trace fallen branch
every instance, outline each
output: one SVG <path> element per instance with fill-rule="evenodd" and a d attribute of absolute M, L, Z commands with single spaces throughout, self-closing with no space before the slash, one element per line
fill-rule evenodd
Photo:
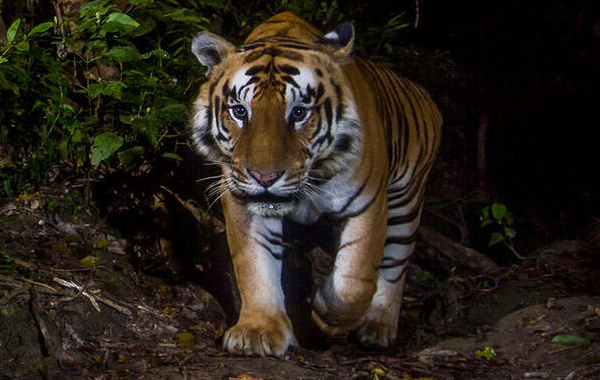
<path fill-rule="evenodd" d="M 98 301 L 106 305 L 111 307 L 120 312 L 126 315 L 131 315 L 131 311 L 127 308 L 123 306 L 117 304 L 113 301 L 99 296 L 94 294 L 90 294 L 89 292 L 85 290 L 85 286 L 81 286 L 69 281 L 56 277 L 54 277 L 53 280 L 63 286 L 68 288 L 72 288 L 77 290 L 78 292 L 76 296 L 64 299 L 65 301 L 69 301 L 76 298 L 80 295 L 87 297 L 94 308 L 99 312 L 101 311 Z"/>
<path fill-rule="evenodd" d="M 62 299 L 64 301 L 70 301 L 76 299 L 80 295 L 87 297 L 92 305 L 96 310 L 98 312 L 102 312 L 95 298 L 89 292 L 85 291 L 85 286 L 81 286 L 69 281 L 55 277 L 53 280 L 63 286 L 69 288 L 74 288 L 79 292 L 75 296 Z"/>
<path fill-rule="evenodd" d="M 465 246 L 425 226 L 421 226 L 418 234 L 422 249 L 419 250 L 419 254 L 424 258 L 437 264 L 442 266 L 445 270 L 449 272 L 456 267 L 464 268 L 482 274 L 492 274 L 497 272 L 499 268 L 491 259 L 479 252 L 471 248 Z"/>

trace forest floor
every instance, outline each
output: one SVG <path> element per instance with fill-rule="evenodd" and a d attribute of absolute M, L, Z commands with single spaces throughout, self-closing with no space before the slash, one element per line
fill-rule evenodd
<path fill-rule="evenodd" d="M 74 193 L 63 188 L 62 193 L 44 191 L 0 201 L 0 379 L 264 379 L 283 380 L 316 379 L 436 379 L 498 379 L 600 379 L 600 225 L 592 226 L 588 232 L 573 240 L 562 240 L 529 252 L 524 260 L 481 273 L 467 266 L 457 266 L 442 274 L 427 268 L 427 259 L 419 259 L 411 266 L 396 347 L 385 351 L 366 351 L 345 338 L 326 339 L 311 348 L 292 347 L 283 358 L 248 358 L 229 355 L 220 349 L 219 340 L 226 328 L 224 312 L 215 299 L 192 280 L 172 281 L 142 272 L 136 264 L 136 256 L 143 254 L 127 239 L 80 207 L 63 208 L 65 201 L 73 202 Z"/>

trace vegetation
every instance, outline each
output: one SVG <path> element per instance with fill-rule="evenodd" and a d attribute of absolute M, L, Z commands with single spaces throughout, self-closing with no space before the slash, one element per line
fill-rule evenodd
<path fill-rule="evenodd" d="M 0 91 L 5 102 L 0 110 L 0 143 L 4 149 L 0 177 L 3 193 L 10 196 L 21 192 L 25 187 L 39 185 L 60 172 L 82 177 L 99 179 L 108 171 L 122 169 L 131 172 L 149 169 L 159 158 L 177 160 L 179 145 L 186 145 L 185 126 L 187 119 L 187 103 L 202 76 L 201 70 L 189 53 L 190 40 L 198 30 L 208 27 L 210 20 L 199 15 L 213 13 L 223 7 L 219 1 L 208 1 L 191 4 L 145 0 L 131 0 L 122 10 L 111 0 L 98 0 L 84 4 L 77 15 L 62 19 L 57 18 L 37 25 L 27 30 L 19 18 L 7 29 L 6 43 L 2 45 L 0 65 Z M 195 5 L 195 11 L 185 6 Z"/>
<path fill-rule="evenodd" d="M 492 203 L 491 205 L 483 208 L 480 216 L 481 222 L 481 227 L 488 227 L 492 229 L 488 246 L 490 247 L 499 243 L 501 243 L 509 249 L 517 258 L 522 259 L 522 256 L 518 253 L 514 247 L 513 240 L 517 233 L 513 227 L 514 221 L 514 215 L 508 211 L 506 206 L 504 204 L 496 203 Z"/>

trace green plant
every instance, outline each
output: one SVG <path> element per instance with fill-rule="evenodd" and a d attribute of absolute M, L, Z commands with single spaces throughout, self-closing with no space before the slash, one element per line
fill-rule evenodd
<path fill-rule="evenodd" d="M 7 252 L 6 254 L 6 249 L 3 248 L 0 252 L 0 274 L 6 274 L 4 275 L 10 274 L 13 272 L 14 268 L 14 260 Z"/>
<path fill-rule="evenodd" d="M 0 42 L 0 95 L 4 103 L 0 110 L 0 193 L 10 196 L 20 193 L 28 185 L 37 185 L 49 179 L 49 174 L 58 172 L 75 177 L 99 180 L 105 173 L 118 169 L 129 171 L 150 170 L 159 160 L 175 162 L 180 159 L 178 149 L 187 143 L 186 128 L 188 104 L 202 76 L 202 70 L 189 50 L 191 39 L 199 30 L 207 28 L 212 19 L 201 14 L 214 15 L 224 6 L 220 0 L 173 0 L 165 2 L 150 0 L 131 0 L 127 3 L 110 0 L 96 0 L 83 5 L 78 14 L 65 19 L 55 19 L 35 26 L 27 31 L 21 19 L 15 20 L 7 30 L 7 42 Z"/>
<path fill-rule="evenodd" d="M 512 227 L 514 223 L 514 217 L 512 213 L 508 211 L 507 207 L 503 204 L 499 203 L 492 203 L 491 205 L 483 208 L 480 215 L 481 227 L 489 227 L 493 228 L 488 245 L 490 247 L 499 243 L 504 244 L 517 258 L 521 259 L 523 258 L 514 248 L 513 239 L 517 234 L 516 230 Z"/>

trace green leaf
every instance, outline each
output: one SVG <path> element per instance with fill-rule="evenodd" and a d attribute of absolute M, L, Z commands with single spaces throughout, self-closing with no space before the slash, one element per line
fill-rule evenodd
<path fill-rule="evenodd" d="M 8 62 L 8 59 L 1 57 L 0 58 L 0 64 L 7 62 Z"/>
<path fill-rule="evenodd" d="M 36 25 L 28 34 L 28 38 L 36 34 L 40 34 L 45 32 L 51 28 L 53 27 L 54 23 L 51 21 Z"/>
<path fill-rule="evenodd" d="M 130 62 L 140 60 L 141 56 L 137 49 L 133 46 L 117 46 L 119 47 L 114 47 L 104 54 L 104 57 L 120 62 Z"/>
<path fill-rule="evenodd" d="M 99 264 L 99 260 L 98 257 L 89 255 L 80 260 L 80 264 L 83 266 L 88 267 L 88 268 L 95 267 Z"/>
<path fill-rule="evenodd" d="M 144 147 L 140 146 L 136 146 L 122 151 L 117 154 L 119 160 L 125 167 L 130 168 L 139 162 L 142 156 L 145 152 Z"/>
<path fill-rule="evenodd" d="M 135 117 L 137 116 L 133 115 L 126 115 L 121 114 L 119 117 L 120 122 L 124 124 L 130 125 Z"/>
<path fill-rule="evenodd" d="M 23 40 L 15 45 L 15 48 L 20 51 L 24 52 L 28 52 L 30 48 L 29 41 L 25 40 Z"/>
<path fill-rule="evenodd" d="M 93 99 L 101 95 L 108 96 L 117 99 L 121 99 L 122 95 L 122 89 L 128 86 L 119 81 L 102 81 L 97 83 L 92 83 L 88 86 L 88 90 L 89 96 Z"/>
<path fill-rule="evenodd" d="M 7 30 L 6 33 L 6 37 L 8 42 L 11 43 L 13 42 L 16 36 L 18 29 L 20 25 L 21 19 L 19 18 L 13 22 Z"/>
<path fill-rule="evenodd" d="M 494 232 L 491 236 L 490 241 L 488 244 L 489 248 L 490 247 L 502 241 L 503 241 L 503 236 L 502 234 L 498 232 Z"/>
<path fill-rule="evenodd" d="M 215 9 L 221 9 L 224 7 L 223 2 L 223 0 L 203 0 L 202 3 L 202 5 Z"/>
<path fill-rule="evenodd" d="M 188 332 L 184 332 L 176 335 L 174 339 L 176 345 L 181 348 L 189 348 L 194 346 L 195 344 L 195 338 L 193 334 Z"/>
<path fill-rule="evenodd" d="M 101 28 L 104 35 L 109 32 L 116 33 L 126 34 L 137 28 L 140 24 L 132 18 L 126 14 L 121 12 L 112 12 L 108 17 L 105 23 L 104 23 Z"/>
<path fill-rule="evenodd" d="M 497 203 L 493 203 L 491 207 L 491 209 L 492 215 L 495 220 L 499 221 L 506 216 L 507 212 L 507 209 L 505 205 Z"/>
<path fill-rule="evenodd" d="M 174 153 L 168 152 L 166 152 L 162 154 L 162 157 L 176 160 L 177 161 L 182 161 L 183 159 L 182 157 Z"/>
<path fill-rule="evenodd" d="M 164 124 L 154 115 L 147 115 L 149 116 L 137 117 L 132 120 L 131 126 L 134 131 L 139 135 L 145 139 L 150 145 L 154 146 L 158 143 L 158 138 L 161 128 Z"/>
<path fill-rule="evenodd" d="M 156 22 L 152 19 L 141 20 L 141 25 L 130 33 L 130 35 L 134 37 L 138 37 L 148 33 L 149 32 L 153 30 L 156 26 Z"/>
<path fill-rule="evenodd" d="M 135 6 L 136 5 L 148 5 L 153 3 L 155 1 L 153 0 L 128 0 L 130 4 Z"/>
<path fill-rule="evenodd" d="M 481 222 L 480 227 L 485 227 L 490 225 L 494 222 L 490 219 L 486 219 Z"/>
<path fill-rule="evenodd" d="M 113 5 L 106 5 L 112 0 L 98 0 L 87 3 L 81 6 L 80 11 L 80 18 L 89 17 L 87 16 L 96 18 L 102 16 L 110 11 Z"/>
<path fill-rule="evenodd" d="M 196 13 L 189 9 L 185 8 L 179 8 L 165 15 L 168 18 L 176 21 L 183 22 L 190 22 L 199 23 L 202 21 L 201 18 L 196 15 Z"/>
<path fill-rule="evenodd" d="M 511 239 L 515 237 L 517 233 L 513 228 L 509 227 L 504 227 L 504 232 L 507 237 L 511 238 Z"/>
<path fill-rule="evenodd" d="M 146 53 L 141 56 L 145 59 L 152 57 L 155 57 L 165 59 L 169 57 L 169 53 L 168 52 L 164 50 L 159 48 Z"/>
<path fill-rule="evenodd" d="M 586 346 L 591 344 L 591 341 L 589 339 L 573 335 L 563 334 L 559 334 L 554 337 L 551 341 L 553 343 L 572 346 Z"/>
<path fill-rule="evenodd" d="M 482 219 L 485 220 L 489 219 L 490 212 L 490 208 L 491 207 L 487 206 L 486 207 L 482 209 Z"/>
<path fill-rule="evenodd" d="M 483 357 L 487 359 L 491 359 L 496 357 L 497 355 L 494 349 L 494 348 L 487 346 L 483 349 L 485 350 L 478 350 L 474 353 L 478 356 Z"/>
<path fill-rule="evenodd" d="M 186 106 L 182 104 L 171 104 L 161 108 L 158 112 L 158 114 L 161 119 L 165 121 L 184 122 L 188 119 L 188 111 Z"/>
<path fill-rule="evenodd" d="M 108 158 L 114 154 L 123 144 L 123 138 L 111 132 L 108 132 L 97 135 L 94 139 L 94 142 L 91 148 L 90 153 L 90 159 L 93 165 L 98 165 L 102 161 Z"/>
<path fill-rule="evenodd" d="M 511 225 L 514 223 L 514 216 L 511 212 L 507 212 L 505 219 L 506 220 L 506 224 L 510 226 Z"/>

